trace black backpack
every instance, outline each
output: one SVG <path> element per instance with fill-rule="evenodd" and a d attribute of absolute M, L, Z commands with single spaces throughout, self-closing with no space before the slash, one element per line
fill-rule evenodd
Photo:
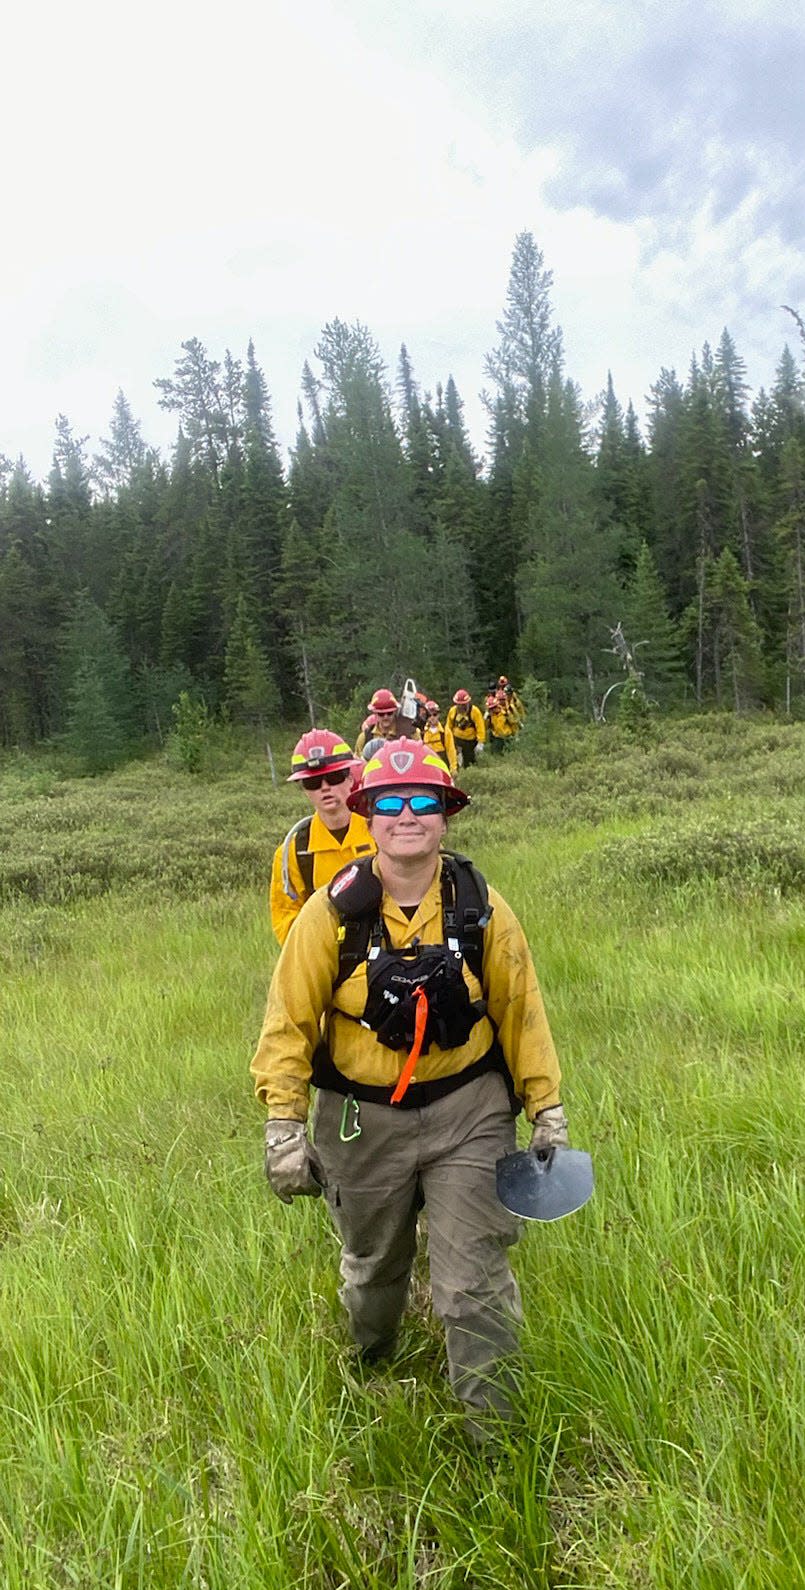
<path fill-rule="evenodd" d="M 329 897 L 339 916 L 339 967 L 334 985 L 334 991 L 367 960 L 372 939 L 382 928 L 380 909 L 383 891 L 381 882 L 372 869 L 372 858 L 367 856 L 340 870 L 329 886 Z M 442 852 L 441 892 L 445 943 L 458 948 L 474 976 L 482 983 L 484 931 L 490 919 L 492 910 L 484 877 L 467 857 L 453 852 Z"/>

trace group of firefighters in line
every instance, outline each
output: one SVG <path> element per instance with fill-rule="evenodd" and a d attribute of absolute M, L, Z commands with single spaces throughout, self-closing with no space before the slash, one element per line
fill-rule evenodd
<path fill-rule="evenodd" d="M 365 819 L 346 805 L 355 780 L 351 771 L 358 757 L 365 765 L 381 744 L 402 738 L 420 740 L 440 757 L 454 778 L 459 768 L 474 765 L 487 746 L 496 754 L 511 746 L 525 719 L 525 706 L 516 690 L 504 675 L 488 688 L 483 714 L 466 689 L 458 689 L 443 722 L 439 704 L 418 691 L 403 703 L 386 687 L 373 693 L 353 751 L 344 739 L 328 730 L 310 730 L 300 738 L 292 756 L 291 781 L 300 782 L 314 811 L 293 826 L 275 852 L 270 887 L 270 907 L 273 930 L 282 945 L 290 928 L 306 899 L 319 888 L 328 885 L 341 868 L 375 850 Z"/>
<path fill-rule="evenodd" d="M 511 746 L 525 720 L 525 710 L 522 700 L 505 675 L 488 686 L 483 713 L 465 688 L 458 689 L 443 722 L 439 704 L 422 693 L 411 690 L 408 701 L 400 701 L 389 689 L 376 690 L 368 704 L 369 716 L 363 721 L 355 747 L 357 754 L 366 758 L 378 741 L 402 737 L 418 737 L 439 753 L 453 775 L 462 767 L 474 764 L 478 753 L 488 747 L 494 752 L 502 752 Z"/>
<path fill-rule="evenodd" d="M 514 1417 L 521 1305 L 507 1250 L 519 1238 L 520 1222 L 496 1189 L 496 1170 L 515 1149 L 515 1116 L 521 1109 L 532 1126 L 527 1158 L 536 1162 L 568 1146 L 559 1068 L 528 944 L 515 914 L 467 858 L 444 847 L 448 820 L 470 800 L 453 779 L 485 746 L 511 742 L 525 717 L 517 692 L 502 677 L 489 692 L 484 713 L 459 689 L 443 722 L 434 700 L 375 691 L 355 749 L 332 730 L 313 729 L 302 735 L 293 752 L 290 780 L 301 785 L 311 808 L 275 850 L 270 887 L 271 920 L 282 950 L 271 981 L 263 1027 L 251 1067 L 257 1095 L 266 1107 L 264 1173 L 282 1203 L 323 1193 L 342 1243 L 340 1292 L 359 1362 L 370 1364 L 396 1355 L 423 1207 L 427 1211 L 432 1307 L 444 1325 L 448 1372 L 472 1443 L 485 1443 L 497 1422 Z"/>

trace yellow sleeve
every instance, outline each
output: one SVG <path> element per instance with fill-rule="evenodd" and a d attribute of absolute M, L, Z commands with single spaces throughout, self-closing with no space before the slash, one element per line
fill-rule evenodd
<path fill-rule="evenodd" d="M 472 712 L 474 724 L 476 728 L 477 738 L 480 743 L 485 743 L 486 739 L 486 728 L 483 716 L 477 707 L 473 706 Z"/>
<path fill-rule="evenodd" d="M 257 1096 L 263 1100 L 272 1118 L 305 1120 L 307 1116 L 312 1056 L 320 1037 L 321 1021 L 331 1002 L 333 986 L 338 970 L 338 920 L 325 890 L 318 890 L 299 912 L 294 932 L 287 937 L 272 977 L 259 1044 L 250 1065 Z"/>
<path fill-rule="evenodd" d="M 298 897 L 295 901 L 284 890 L 282 876 L 282 857 L 284 846 L 284 839 L 274 852 L 269 892 L 269 902 L 272 927 L 279 944 L 283 945 L 293 924 L 300 912 L 305 901 L 305 886 L 298 867 L 296 856 L 295 841 L 291 843 L 288 869 L 291 882 Z"/>
<path fill-rule="evenodd" d="M 367 740 L 367 731 L 362 728 L 360 731 L 355 744 L 355 752 L 356 756 L 361 756 Z"/>
<path fill-rule="evenodd" d="M 527 1117 L 532 1120 L 539 1111 L 560 1102 L 560 1070 L 529 946 L 520 923 L 512 910 L 496 891 L 489 889 L 490 901 L 494 908 L 484 935 L 484 991 L 489 1015 L 495 1025 L 507 1064 L 512 1074 L 517 1094 L 523 1100 Z"/>
<path fill-rule="evenodd" d="M 454 736 L 451 729 L 447 723 L 445 725 L 445 744 L 449 770 L 454 777 L 457 772 L 458 766 L 457 755 Z"/>

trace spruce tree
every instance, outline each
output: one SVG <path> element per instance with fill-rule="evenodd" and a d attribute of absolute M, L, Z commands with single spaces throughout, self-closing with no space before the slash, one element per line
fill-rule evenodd
<path fill-rule="evenodd" d="M 644 540 L 639 550 L 633 578 L 627 590 L 624 603 L 627 631 L 638 656 L 648 698 L 665 708 L 680 700 L 684 683 L 684 672 L 678 631 L 669 614 L 667 599 L 653 556 Z"/>
<path fill-rule="evenodd" d="M 266 721 L 276 716 L 279 704 L 278 695 L 258 640 L 257 627 L 249 613 L 246 598 L 242 594 L 238 600 L 226 647 L 224 670 L 224 690 L 226 702 L 232 719 L 264 726 Z"/>
<path fill-rule="evenodd" d="M 107 494 L 115 494 L 132 485 L 145 460 L 146 449 L 142 439 L 140 425 L 134 418 L 129 404 L 122 390 L 118 390 L 110 424 L 110 436 L 101 440 L 101 451 L 94 457 L 94 477 Z"/>
<path fill-rule="evenodd" d="M 107 687 L 95 662 L 86 657 L 79 665 L 72 680 L 69 691 L 66 730 L 64 740 L 68 749 L 78 760 L 84 773 L 93 775 L 104 771 L 113 766 L 124 753 L 126 746 L 125 731 L 115 717 L 110 705 Z"/>

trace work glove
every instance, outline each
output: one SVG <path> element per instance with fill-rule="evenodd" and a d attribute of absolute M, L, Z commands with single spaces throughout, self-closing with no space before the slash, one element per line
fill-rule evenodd
<path fill-rule="evenodd" d="M 265 1174 L 274 1193 L 283 1203 L 290 1204 L 295 1196 L 320 1196 L 325 1178 L 319 1157 L 307 1137 L 305 1123 L 291 1119 L 268 1119 L 265 1123 Z"/>
<path fill-rule="evenodd" d="M 543 1152 L 555 1147 L 569 1147 L 568 1127 L 562 1103 L 543 1109 L 534 1119 L 532 1136 L 529 1145 L 529 1151 L 536 1153 Z"/>
<path fill-rule="evenodd" d="M 476 744 L 476 755 L 481 755 L 485 753 L 486 747 L 486 742 L 478 741 Z"/>

